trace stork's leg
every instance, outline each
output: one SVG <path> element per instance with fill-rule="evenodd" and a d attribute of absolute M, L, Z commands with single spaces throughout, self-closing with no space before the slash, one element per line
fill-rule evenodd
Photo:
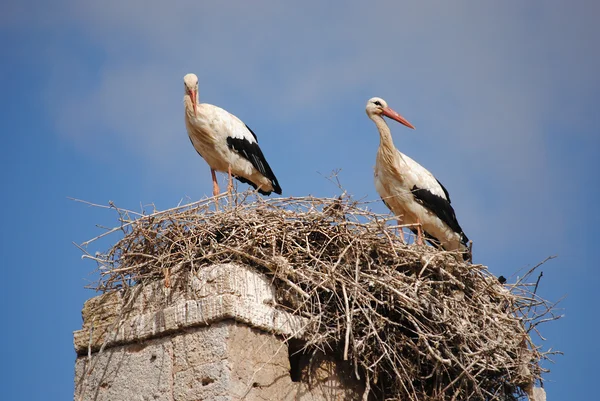
<path fill-rule="evenodd" d="M 398 226 L 401 226 L 397 229 L 399 230 L 399 234 L 400 240 L 402 244 L 406 244 L 406 242 L 404 236 L 403 228 L 401 227 L 403 223 L 401 220 L 397 220 Z"/>
<path fill-rule="evenodd" d="M 229 166 L 228 169 L 228 193 L 231 195 L 233 191 L 233 186 L 232 175 L 231 166 Z"/>
<path fill-rule="evenodd" d="M 424 245 L 423 236 L 422 226 L 419 220 L 417 220 L 417 235 L 416 244 L 419 245 Z"/>
<path fill-rule="evenodd" d="M 228 197 L 229 205 L 232 205 L 233 203 L 233 195 L 232 197 L 233 191 L 233 187 L 232 174 L 231 167 L 229 164 L 228 171 Z"/>
<path fill-rule="evenodd" d="M 211 172 L 213 183 L 213 196 L 217 196 L 220 192 L 215 172 L 215 170 L 211 168 Z"/>

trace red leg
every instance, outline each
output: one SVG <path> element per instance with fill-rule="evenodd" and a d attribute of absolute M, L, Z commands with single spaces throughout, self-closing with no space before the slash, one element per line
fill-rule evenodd
<path fill-rule="evenodd" d="M 213 183 L 213 196 L 217 196 L 220 192 L 215 172 L 215 170 L 211 168 L 211 172 Z"/>
<path fill-rule="evenodd" d="M 403 228 L 401 227 L 398 228 L 399 232 L 399 235 L 400 239 L 403 244 L 406 244 L 404 236 Z M 397 224 L 400 226 L 402 226 L 402 221 L 398 220 L 397 219 Z"/>
<path fill-rule="evenodd" d="M 416 241 L 417 245 L 424 245 L 422 227 L 420 221 L 417 220 L 417 239 Z"/>
<path fill-rule="evenodd" d="M 232 175 L 231 166 L 229 166 L 228 169 L 228 174 L 229 178 L 228 185 L 228 193 L 231 195 L 233 191 L 233 186 Z"/>

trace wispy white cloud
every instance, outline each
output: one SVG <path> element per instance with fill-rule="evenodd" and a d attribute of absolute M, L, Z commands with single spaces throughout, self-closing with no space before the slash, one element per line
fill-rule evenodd
<path fill-rule="evenodd" d="M 316 160 L 344 161 L 331 155 L 336 150 L 314 145 L 318 141 L 331 144 L 352 136 L 355 147 L 375 146 L 374 128 L 364 115 L 363 105 L 370 96 L 382 96 L 417 126 L 417 135 L 406 134 L 396 127 L 398 146 L 445 179 L 465 224 L 482 235 L 489 225 L 503 226 L 494 239 L 501 245 L 511 230 L 523 220 L 541 227 L 559 223 L 558 211 L 538 206 L 543 198 L 556 195 L 552 176 L 560 174 L 552 159 L 548 127 L 559 111 L 565 120 L 581 117 L 580 100 L 598 93 L 597 72 L 600 68 L 600 58 L 593 49 L 600 30 L 594 19 L 599 8 L 594 2 L 573 4 L 546 1 L 543 6 L 528 3 L 416 2 L 349 2 L 343 7 L 317 2 L 293 6 L 276 1 L 211 3 L 194 1 L 171 3 L 139 0 L 124 2 L 72 2 L 69 13 L 60 17 L 99 54 L 97 65 L 89 66 L 85 52 L 70 50 L 67 44 L 46 56 L 61 68 L 51 76 L 46 100 L 55 112 L 56 126 L 65 139 L 82 144 L 94 143 L 95 152 L 115 142 L 152 161 L 159 153 L 164 167 L 182 162 L 177 155 L 186 144 L 181 102 L 182 92 L 181 76 L 194 71 L 201 77 L 201 99 L 223 106 L 246 119 L 259 133 L 263 142 L 284 144 L 303 151 Z M 344 124 L 344 132 L 338 132 L 336 119 L 347 113 L 361 114 L 362 121 L 354 129 Z M 371 168 L 375 155 L 369 154 L 349 166 L 331 165 L 349 170 Z M 267 154 L 274 165 L 284 166 L 289 158 L 282 149 L 282 155 Z M 79 76 L 77 90 L 61 91 L 72 75 Z M 476 182 L 486 182 L 486 193 L 477 195 Z M 197 166 L 192 154 L 184 163 Z M 371 181 L 364 186 L 374 193 Z"/>

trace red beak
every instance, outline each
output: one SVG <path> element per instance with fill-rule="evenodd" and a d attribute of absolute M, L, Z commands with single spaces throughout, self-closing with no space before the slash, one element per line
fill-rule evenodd
<path fill-rule="evenodd" d="M 197 113 L 197 94 L 195 90 L 191 90 L 191 98 L 193 105 L 194 114 L 196 115 Z"/>
<path fill-rule="evenodd" d="M 387 106 L 385 109 L 384 107 L 382 114 L 406 126 L 412 129 L 416 128 L 409 122 L 399 114 Z"/>

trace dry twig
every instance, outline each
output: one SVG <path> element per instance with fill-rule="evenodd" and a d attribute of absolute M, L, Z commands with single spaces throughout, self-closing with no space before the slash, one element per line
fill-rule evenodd
<path fill-rule="evenodd" d="M 512 286 L 503 285 L 483 266 L 460 261 L 456 254 L 425 247 L 405 245 L 395 234 L 393 217 L 373 214 L 365 203 L 356 202 L 346 195 L 335 198 L 302 198 L 248 199 L 248 193 L 235 195 L 235 201 L 213 198 L 146 215 L 110 206 L 117 211 L 121 225 L 84 243 L 85 246 L 109 233 L 121 231 L 124 236 L 106 253 L 86 256 L 98 263 L 99 279 L 92 287 L 100 291 L 120 290 L 148 280 L 165 280 L 179 272 L 193 273 L 203 266 L 227 262 L 243 263 L 272 276 L 274 285 L 285 295 L 277 306 L 312 318 L 312 325 L 305 335 L 307 347 L 327 351 L 351 364 L 357 377 L 367 378 L 366 390 L 380 399 L 425 400 L 504 400 L 524 397 L 524 390 L 542 379 L 540 362 L 556 352 L 542 352 L 529 336 L 531 331 L 537 332 L 539 323 L 554 319 L 553 306 L 529 289 L 534 285 L 525 283 L 534 269 Z"/>

